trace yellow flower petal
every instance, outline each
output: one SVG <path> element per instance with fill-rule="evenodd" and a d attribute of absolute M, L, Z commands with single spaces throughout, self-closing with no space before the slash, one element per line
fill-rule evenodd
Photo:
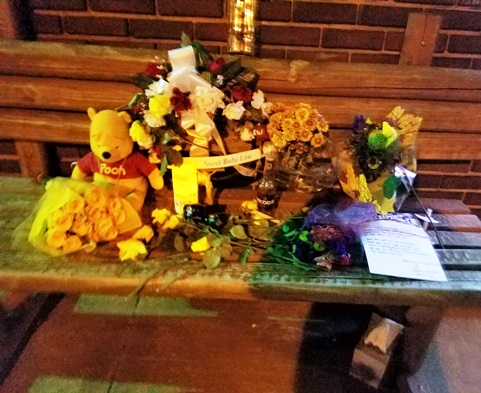
<path fill-rule="evenodd" d="M 194 252 L 203 252 L 209 249 L 211 246 L 207 238 L 207 236 L 204 236 L 191 244 L 191 250 Z"/>
<path fill-rule="evenodd" d="M 154 235 L 154 232 L 151 226 L 147 225 L 144 225 L 134 233 L 133 238 L 134 239 L 141 240 L 145 240 L 146 242 L 150 242 Z"/>
<path fill-rule="evenodd" d="M 169 112 L 170 104 L 170 98 L 164 95 L 157 95 L 150 99 L 149 104 L 149 108 L 151 112 L 154 116 L 159 118 L 164 116 L 165 115 Z"/>
<path fill-rule="evenodd" d="M 159 225 L 163 225 L 168 218 L 169 218 L 171 214 L 170 210 L 163 208 L 165 209 L 156 209 L 152 211 L 151 216 L 153 219 L 153 224 L 158 223 Z"/>
<path fill-rule="evenodd" d="M 142 241 L 135 239 L 127 239 L 129 240 L 122 241 L 117 243 L 117 247 L 118 247 L 120 251 L 119 253 L 119 257 L 121 261 L 130 260 L 136 261 L 138 258 L 143 259 L 147 254 L 147 250 L 145 245 Z"/>
<path fill-rule="evenodd" d="M 167 221 L 164 224 L 162 228 L 162 230 L 175 229 L 178 225 L 180 222 L 177 216 L 175 215 L 171 215 Z"/>

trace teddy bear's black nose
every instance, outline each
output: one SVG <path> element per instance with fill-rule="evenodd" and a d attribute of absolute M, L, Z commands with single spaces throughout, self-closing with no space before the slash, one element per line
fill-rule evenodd
<path fill-rule="evenodd" d="M 104 152 L 103 151 L 102 156 L 104 159 L 109 159 L 111 156 L 112 155 L 108 152 Z"/>

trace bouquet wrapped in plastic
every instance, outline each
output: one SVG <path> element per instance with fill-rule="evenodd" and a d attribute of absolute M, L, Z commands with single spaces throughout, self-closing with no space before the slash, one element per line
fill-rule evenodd
<path fill-rule="evenodd" d="M 38 249 L 51 255 L 56 256 L 74 252 L 83 249 L 87 251 L 92 250 L 98 243 L 112 241 L 119 235 L 141 227 L 142 223 L 138 214 L 129 202 L 108 189 L 89 182 L 75 180 L 68 178 L 54 178 L 47 183 L 46 191 L 31 215 L 16 232 L 15 244 L 19 245 L 24 243 L 25 228 L 30 228 L 28 235 L 28 242 Z"/>
<path fill-rule="evenodd" d="M 405 113 L 404 109 L 398 106 L 393 109 L 382 123 L 376 123 L 359 115 L 355 118 L 352 135 L 346 143 L 336 145 L 332 148 L 331 155 L 332 162 L 336 170 L 343 191 L 352 198 L 364 202 L 370 202 L 374 204 L 378 212 L 385 213 L 395 211 L 395 204 L 400 197 L 407 194 L 406 184 L 411 184 L 416 169 L 415 142 L 422 118 Z"/>

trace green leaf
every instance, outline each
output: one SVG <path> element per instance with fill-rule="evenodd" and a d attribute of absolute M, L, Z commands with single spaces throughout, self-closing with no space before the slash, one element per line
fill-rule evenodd
<path fill-rule="evenodd" d="M 234 225 L 230 230 L 231 235 L 238 239 L 243 240 L 247 239 L 248 237 L 245 232 L 245 230 L 243 226 L 241 225 Z"/>
<path fill-rule="evenodd" d="M 221 261 L 221 252 L 215 249 L 209 249 L 204 253 L 202 261 L 203 261 L 204 266 L 205 266 L 209 269 L 213 269 L 219 265 Z"/>
<path fill-rule="evenodd" d="M 129 101 L 128 106 L 131 107 L 132 107 L 138 103 L 144 95 L 140 93 L 136 93 L 133 98 Z"/>
<path fill-rule="evenodd" d="M 384 197 L 385 197 L 389 199 L 393 197 L 395 192 L 402 182 L 401 179 L 393 175 L 390 175 L 385 181 L 383 185 L 383 191 Z"/>
<path fill-rule="evenodd" d="M 230 62 L 225 65 L 224 65 L 221 76 L 222 75 L 225 81 L 231 80 L 232 79 L 238 74 L 242 71 L 241 61 L 240 58 L 239 58 L 234 61 Z"/>
<path fill-rule="evenodd" d="M 160 167 L 160 174 L 163 176 L 166 172 L 168 164 L 168 161 L 166 156 L 164 154 L 164 158 L 163 156 L 162 161 Z"/>
<path fill-rule="evenodd" d="M 188 46 L 192 44 L 192 42 L 189 36 L 184 32 L 182 32 L 181 35 L 181 47 L 183 47 Z"/>
<path fill-rule="evenodd" d="M 324 251 L 326 248 L 325 244 L 321 242 L 319 243 L 315 243 L 313 244 L 313 248 L 317 251 Z"/>
<path fill-rule="evenodd" d="M 239 263 L 244 264 L 246 263 L 249 256 L 255 252 L 250 248 L 245 248 L 247 249 L 244 249 L 238 260 Z"/>
<path fill-rule="evenodd" d="M 151 83 L 155 82 L 155 79 L 148 75 L 143 73 L 139 74 L 137 74 L 134 78 L 134 82 L 136 86 L 140 88 L 142 90 L 146 90 Z"/>
<path fill-rule="evenodd" d="M 182 252 L 186 251 L 185 242 L 183 237 L 177 234 L 174 240 L 174 246 L 177 251 Z"/>
<path fill-rule="evenodd" d="M 310 241 L 308 237 L 309 231 L 306 230 L 304 231 L 299 235 L 299 239 L 304 242 L 309 243 Z"/>
<path fill-rule="evenodd" d="M 180 166 L 183 162 L 183 158 L 179 151 L 164 145 L 163 148 L 164 153 L 167 158 L 169 164 L 177 166 Z"/>

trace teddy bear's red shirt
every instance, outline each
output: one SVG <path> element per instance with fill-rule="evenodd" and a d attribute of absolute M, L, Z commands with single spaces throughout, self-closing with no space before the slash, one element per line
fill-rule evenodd
<path fill-rule="evenodd" d="M 79 160 L 78 164 L 80 169 L 84 174 L 89 175 L 97 173 L 116 179 L 130 179 L 144 176 L 148 177 L 156 167 L 156 165 L 151 163 L 145 156 L 138 152 L 134 152 L 125 158 L 114 163 L 107 163 L 100 161 L 91 151 L 85 156 Z"/>

